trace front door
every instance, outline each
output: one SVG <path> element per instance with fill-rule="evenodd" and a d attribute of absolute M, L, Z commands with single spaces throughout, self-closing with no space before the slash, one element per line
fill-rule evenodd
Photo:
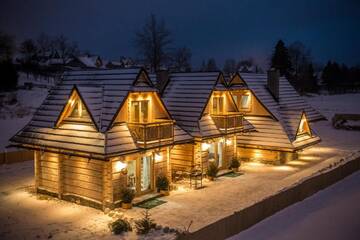
<path fill-rule="evenodd" d="M 223 166 L 223 142 L 219 141 L 217 142 L 210 143 L 209 150 L 209 160 L 211 161 L 215 161 L 216 165 L 220 168 L 224 167 Z"/>
<path fill-rule="evenodd" d="M 139 195 L 147 193 L 152 191 L 153 189 L 153 183 L 152 179 L 153 179 L 152 171 L 153 165 L 152 156 L 146 156 L 144 155 L 139 158 L 134 160 L 128 161 L 127 166 L 127 187 L 132 189 L 135 190 L 137 195 Z"/>

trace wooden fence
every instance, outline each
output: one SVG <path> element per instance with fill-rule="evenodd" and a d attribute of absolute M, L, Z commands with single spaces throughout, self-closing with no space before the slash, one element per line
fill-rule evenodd
<path fill-rule="evenodd" d="M 1 152 L 0 155 L 0 164 L 9 164 L 26 161 L 35 159 L 34 158 L 34 153 L 33 151 L 23 150 L 18 150 L 20 151 L 5 152 Z"/>
<path fill-rule="evenodd" d="M 250 227 L 281 210 L 312 195 L 321 190 L 333 184 L 360 169 L 360 158 L 357 158 L 327 172 L 315 176 L 297 185 L 284 190 L 257 203 L 220 220 L 192 233 L 186 235 L 182 235 L 180 239 L 184 240 L 205 239 L 210 239 L 215 240 L 228 238 Z"/>

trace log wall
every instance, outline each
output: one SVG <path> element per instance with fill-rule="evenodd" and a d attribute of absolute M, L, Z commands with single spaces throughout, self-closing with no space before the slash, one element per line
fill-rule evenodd
<path fill-rule="evenodd" d="M 194 163 L 194 145 L 190 144 L 183 144 L 181 145 L 176 145 L 171 149 L 170 154 L 170 160 L 171 168 L 173 172 L 178 171 L 190 170 L 192 166 Z"/>

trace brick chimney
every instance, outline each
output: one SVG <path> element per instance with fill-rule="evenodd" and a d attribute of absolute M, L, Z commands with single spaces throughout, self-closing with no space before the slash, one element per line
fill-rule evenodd
<path fill-rule="evenodd" d="M 156 75 L 157 83 L 155 87 L 158 89 L 160 94 L 162 94 L 169 80 L 169 74 L 168 70 L 160 70 L 156 72 Z"/>
<path fill-rule="evenodd" d="M 279 101 L 280 92 L 279 85 L 279 81 L 280 75 L 279 71 L 273 68 L 271 68 L 267 73 L 267 87 L 270 92 L 276 101 Z"/>

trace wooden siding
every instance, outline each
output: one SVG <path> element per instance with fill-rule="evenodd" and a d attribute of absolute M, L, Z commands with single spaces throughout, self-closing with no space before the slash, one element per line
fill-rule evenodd
<path fill-rule="evenodd" d="M 38 159 L 36 162 L 35 169 L 36 177 L 35 175 L 36 181 L 36 186 L 47 191 L 55 193 L 58 193 L 58 180 L 59 176 L 58 173 L 59 155 L 54 153 L 40 152 L 36 152 L 36 158 Z"/>
<path fill-rule="evenodd" d="M 176 145 L 171 149 L 170 154 L 170 160 L 171 168 L 173 172 L 178 171 L 190 170 L 194 164 L 194 154 L 193 156 L 194 150 L 194 145 L 192 144 L 183 144 L 181 145 Z"/>
<path fill-rule="evenodd" d="M 105 162 L 97 160 L 88 159 L 74 156 L 69 157 L 65 155 L 62 158 L 62 165 L 61 163 L 63 178 L 62 176 L 63 186 L 63 194 L 72 194 L 77 195 L 101 202 L 103 202 L 103 184 L 104 168 Z"/>

